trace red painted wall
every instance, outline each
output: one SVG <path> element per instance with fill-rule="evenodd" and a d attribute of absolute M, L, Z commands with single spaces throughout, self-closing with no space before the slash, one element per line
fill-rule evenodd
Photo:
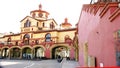
<path fill-rule="evenodd" d="M 84 59 L 83 55 L 84 57 L 83 47 L 86 41 L 87 43 L 88 41 L 88 55 L 91 56 L 96 57 L 96 59 L 97 63 L 96 61 L 97 66 L 100 66 L 100 63 L 103 63 L 103 66 L 116 66 L 116 60 L 115 45 L 115 41 L 113 35 L 114 31 L 118 30 L 119 28 L 120 30 L 120 15 L 115 18 L 111 23 L 109 19 L 109 18 L 112 12 L 114 12 L 114 9 L 116 9 L 116 7 L 109 7 L 109 8 L 105 14 L 100 19 L 100 12 L 102 11 L 103 7 L 100 7 L 97 13 L 97 14 L 94 15 L 94 13 L 90 13 L 89 11 L 82 10 L 81 15 L 79 21 L 78 27 L 79 43 L 79 60 L 80 66 L 84 66 L 85 65 L 84 63 Z M 84 6 L 83 7 L 84 9 Z"/>

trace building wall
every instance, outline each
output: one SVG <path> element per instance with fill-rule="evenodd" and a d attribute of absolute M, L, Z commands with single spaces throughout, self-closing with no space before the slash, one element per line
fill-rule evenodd
<path fill-rule="evenodd" d="M 95 62 L 96 66 L 100 66 L 101 62 L 103 65 L 104 66 L 116 66 L 116 59 L 115 44 L 115 40 L 113 35 L 116 30 L 120 29 L 120 23 L 118 23 L 119 19 L 120 19 L 120 15 L 116 16 L 114 20 L 112 21 L 110 21 L 110 17 L 115 10 L 117 10 L 115 5 L 114 7 L 108 6 L 110 8 L 106 10 L 106 12 L 104 11 L 106 7 L 105 6 L 104 4 L 103 6 L 99 7 L 99 9 L 96 14 L 89 11 L 90 9 L 91 8 L 87 7 L 89 9 L 88 11 L 84 10 L 82 10 L 78 26 L 79 27 L 78 31 L 79 37 L 79 44 L 80 48 L 79 53 L 79 62 L 81 66 L 88 66 L 87 62 L 86 64 L 85 61 L 85 57 L 86 57 L 84 52 L 85 48 L 83 47 L 86 42 L 88 43 L 88 56 L 96 57 L 95 58 Z M 111 5 L 116 4 L 114 3 L 110 3 L 112 4 L 108 4 Z M 104 13 L 102 16 L 103 11 Z M 82 7 L 85 8 L 85 6 Z M 87 60 L 89 59 L 87 58 L 86 58 Z"/>
<path fill-rule="evenodd" d="M 65 40 L 65 36 L 68 35 L 69 35 L 70 38 L 73 39 L 75 35 L 74 35 L 76 31 L 61 31 L 63 32 L 59 32 L 58 35 L 58 41 L 60 42 L 64 42 Z"/>

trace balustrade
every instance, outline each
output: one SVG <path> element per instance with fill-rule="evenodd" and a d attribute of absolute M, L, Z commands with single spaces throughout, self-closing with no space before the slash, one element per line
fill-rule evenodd
<path fill-rule="evenodd" d="M 23 40 L 19 40 L 18 42 L 18 40 L 14 40 L 10 42 L 6 42 L 0 43 L 1 46 L 11 46 L 9 47 L 14 46 L 19 46 L 32 45 L 30 46 L 37 45 L 41 45 L 39 44 L 43 45 L 46 44 L 50 44 L 50 45 L 54 43 L 57 43 L 57 39 L 59 38 L 55 37 L 51 37 L 51 41 L 45 42 L 45 38 L 33 39 L 29 39 L 31 40 L 25 41 L 23 43 Z"/>

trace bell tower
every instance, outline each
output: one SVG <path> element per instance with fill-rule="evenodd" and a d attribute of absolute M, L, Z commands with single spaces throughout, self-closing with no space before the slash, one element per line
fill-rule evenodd
<path fill-rule="evenodd" d="M 49 30 L 55 29 L 57 27 L 57 23 L 53 20 L 55 19 L 48 19 L 48 15 L 50 14 L 46 11 L 42 10 L 42 5 L 40 4 L 38 9 L 37 10 L 33 10 L 30 12 L 30 16 L 26 16 L 22 21 L 21 19 L 21 32 L 27 32 L 36 31 Z"/>

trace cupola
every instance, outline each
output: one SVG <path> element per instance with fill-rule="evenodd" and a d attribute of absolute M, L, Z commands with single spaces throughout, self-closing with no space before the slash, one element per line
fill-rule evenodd
<path fill-rule="evenodd" d="M 47 20 L 49 13 L 46 11 L 42 10 L 42 5 L 40 3 L 39 8 L 38 10 L 34 10 L 30 12 L 30 15 L 34 18 L 40 20 Z"/>
<path fill-rule="evenodd" d="M 68 24 L 68 20 L 69 19 L 65 18 L 63 23 L 61 24 L 61 28 L 65 28 L 65 29 L 73 27 L 72 26 L 69 22 Z"/>

